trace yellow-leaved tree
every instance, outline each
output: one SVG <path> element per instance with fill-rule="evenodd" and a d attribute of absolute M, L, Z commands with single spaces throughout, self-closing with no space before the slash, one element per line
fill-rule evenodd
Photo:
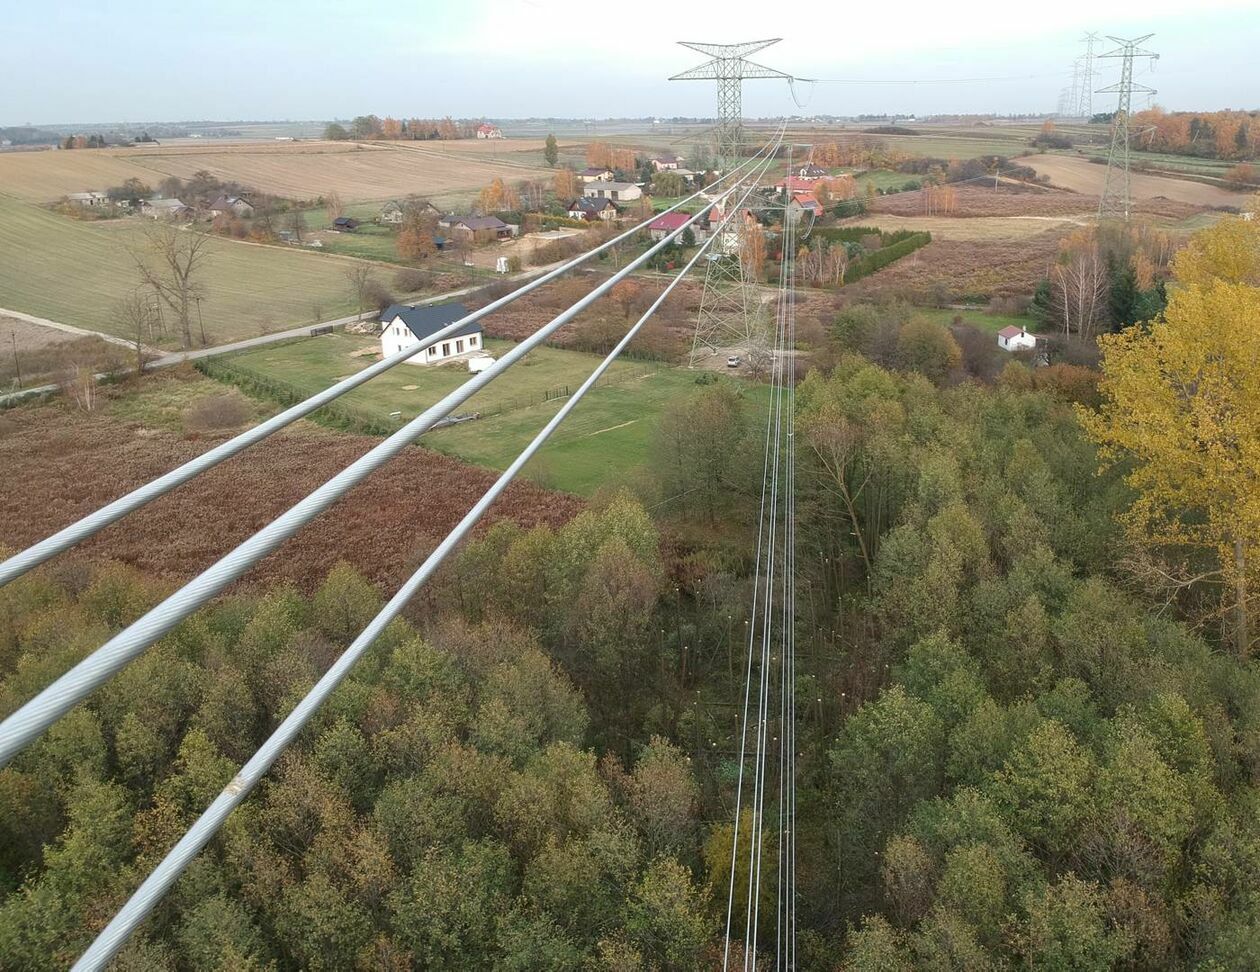
<path fill-rule="evenodd" d="M 1130 536 L 1144 556 L 1135 561 L 1147 578 L 1170 592 L 1187 592 L 1202 602 L 1205 590 L 1215 613 L 1228 618 L 1232 642 L 1240 655 L 1249 652 L 1255 636 L 1249 618 L 1260 596 L 1260 223 L 1228 219 L 1197 234 L 1176 258 L 1168 306 L 1162 318 L 1098 340 L 1103 353 L 1100 410 L 1080 412 L 1087 433 L 1098 443 L 1104 460 L 1130 463 L 1127 481 L 1138 493 L 1124 520 Z"/>

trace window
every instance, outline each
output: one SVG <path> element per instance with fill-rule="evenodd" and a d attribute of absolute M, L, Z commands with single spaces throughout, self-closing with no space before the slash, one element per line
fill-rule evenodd
<path fill-rule="evenodd" d="M 462 339 L 458 339 L 460 340 L 456 340 L 455 345 L 456 353 L 462 353 L 464 349 L 464 343 Z"/>
<path fill-rule="evenodd" d="M 476 335 L 469 337 L 469 347 L 476 347 L 478 343 L 478 337 Z"/>
<path fill-rule="evenodd" d="M 450 351 L 450 342 L 446 342 L 442 344 L 442 356 L 449 356 L 451 352 Z"/>
<path fill-rule="evenodd" d="M 428 350 L 428 356 L 432 357 L 436 356 L 438 352 L 436 346 L 431 346 Z"/>

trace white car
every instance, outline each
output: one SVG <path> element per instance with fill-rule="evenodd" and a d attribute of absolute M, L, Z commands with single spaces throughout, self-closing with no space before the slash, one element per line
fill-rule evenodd
<path fill-rule="evenodd" d="M 738 368 L 741 364 L 741 358 L 737 355 L 729 355 L 726 360 L 726 366 L 729 368 Z"/>

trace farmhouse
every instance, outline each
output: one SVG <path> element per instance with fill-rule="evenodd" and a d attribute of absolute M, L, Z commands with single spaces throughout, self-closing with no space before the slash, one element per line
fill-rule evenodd
<path fill-rule="evenodd" d="M 683 228 L 691 217 L 688 213 L 678 212 L 670 212 L 657 217 L 648 226 L 649 234 L 654 241 L 659 241 L 675 231 Z M 697 241 L 703 240 L 708 233 L 699 222 L 692 224 L 692 231 Z"/>
<path fill-rule="evenodd" d="M 94 191 L 86 191 L 66 195 L 67 201 L 74 205 L 84 208 L 106 207 L 110 202 L 106 193 Z"/>
<path fill-rule="evenodd" d="M 617 201 L 630 201 L 639 199 L 643 195 L 640 187 L 632 183 L 605 181 L 589 182 L 585 187 L 586 195 L 593 198 L 605 198 Z"/>
<path fill-rule="evenodd" d="M 476 135 L 478 139 L 501 139 L 504 137 L 499 127 L 488 123 L 483 123 L 477 128 Z"/>
<path fill-rule="evenodd" d="M 448 215 L 439 220 L 439 226 L 449 231 L 452 237 L 473 242 L 483 242 L 510 239 L 516 236 L 519 229 L 516 225 L 508 224 L 494 216 L 462 216 Z"/>
<path fill-rule="evenodd" d="M 808 163 L 797 169 L 797 176 L 802 179 L 810 180 L 817 179 L 824 177 L 828 174 L 827 170 L 812 163 Z"/>
<path fill-rule="evenodd" d="M 1035 348 L 1037 341 L 1035 335 L 1028 333 L 1024 327 L 1007 326 L 998 331 L 998 346 L 1009 353 L 1023 349 Z"/>
<path fill-rule="evenodd" d="M 787 205 L 786 211 L 790 218 L 796 219 L 806 212 L 810 213 L 816 218 L 822 218 L 824 214 L 823 208 L 815 197 L 807 193 L 796 193 Z"/>
<path fill-rule="evenodd" d="M 382 314 L 381 350 L 384 357 L 389 357 L 406 348 L 412 348 L 466 315 L 468 311 L 462 303 L 456 302 L 429 306 L 393 305 Z M 466 355 L 482 353 L 483 333 L 480 324 L 473 322 L 408 359 L 406 363 L 420 365 L 436 364 Z"/>
<path fill-rule="evenodd" d="M 586 197 L 582 197 L 572 201 L 566 208 L 570 219 L 592 220 L 598 219 L 609 220 L 616 218 L 618 211 L 615 205 L 608 199 L 594 199 Z"/>
<path fill-rule="evenodd" d="M 440 217 L 444 214 L 433 203 L 426 200 L 419 202 L 411 200 L 404 202 L 396 200 L 390 200 L 384 204 L 377 218 L 381 224 L 399 224 L 403 222 L 408 209 L 414 207 L 421 215 Z"/>
<path fill-rule="evenodd" d="M 611 181 L 614 177 L 614 173 L 611 169 L 596 167 L 588 167 L 578 174 L 583 183 Z"/>
<path fill-rule="evenodd" d="M 650 160 L 654 170 L 658 172 L 664 170 L 677 170 L 682 159 L 678 156 L 671 154 L 661 155 Z"/>
<path fill-rule="evenodd" d="M 802 177 L 798 175 L 791 175 L 775 184 L 775 190 L 779 192 L 811 192 L 814 187 L 815 179 Z"/>
<path fill-rule="evenodd" d="M 141 213 L 154 219 L 164 218 L 169 219 L 185 216 L 190 213 L 189 207 L 176 198 L 147 199 L 141 203 Z"/>
<path fill-rule="evenodd" d="M 254 216 L 254 207 L 244 198 L 236 196 L 225 196 L 221 195 L 210 204 L 209 209 L 211 216 L 217 216 L 229 214 L 239 217 L 246 218 Z"/>

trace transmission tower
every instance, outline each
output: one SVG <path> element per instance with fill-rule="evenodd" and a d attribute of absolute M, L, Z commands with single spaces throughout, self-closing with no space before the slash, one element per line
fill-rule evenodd
<path fill-rule="evenodd" d="M 1086 45 L 1085 53 L 1077 60 L 1080 82 L 1077 88 L 1077 101 L 1074 107 L 1075 114 L 1087 121 L 1092 117 L 1092 97 L 1095 72 L 1093 64 L 1095 56 L 1095 46 L 1100 36 L 1095 32 L 1088 32 L 1082 39 Z"/>
<path fill-rule="evenodd" d="M 790 79 L 792 75 L 746 60 L 747 56 L 779 42 L 781 37 L 726 45 L 694 42 L 679 42 L 682 46 L 711 56 L 710 61 L 671 77 L 670 80 L 716 80 L 718 84 L 718 123 L 716 135 L 718 162 L 723 168 L 735 163 L 742 156 L 742 81 L 747 78 L 775 78 Z"/>
<path fill-rule="evenodd" d="M 716 242 L 706 266 L 705 282 L 689 364 L 694 367 L 697 361 L 716 353 L 738 350 L 750 355 L 759 354 L 766 344 L 762 321 L 760 296 L 755 285 L 746 279 L 743 259 L 746 221 L 742 215 L 731 221 L 738 228 Z M 678 42 L 683 46 L 710 56 L 711 60 L 673 76 L 669 80 L 716 80 L 718 88 L 718 119 L 715 141 L 718 167 L 724 171 L 737 164 L 743 155 L 742 80 L 757 78 L 779 78 L 791 81 L 790 74 L 747 60 L 747 56 L 777 43 L 781 37 L 733 44 Z"/>
<path fill-rule="evenodd" d="M 1111 140 L 1103 192 L 1100 200 L 1099 220 L 1121 219 L 1127 222 L 1130 218 L 1131 200 L 1130 161 L 1130 131 L 1132 96 L 1135 91 L 1154 95 L 1155 89 L 1133 82 L 1133 62 L 1135 57 L 1142 56 L 1157 59 L 1159 55 L 1139 46 L 1154 34 L 1150 34 L 1128 40 L 1108 35 L 1108 39 L 1119 45 L 1115 50 L 1098 56 L 1105 58 L 1120 58 L 1122 62 L 1121 79 L 1115 84 L 1098 89 L 1098 93 L 1118 93 L 1118 105 L 1113 119 Z"/>

